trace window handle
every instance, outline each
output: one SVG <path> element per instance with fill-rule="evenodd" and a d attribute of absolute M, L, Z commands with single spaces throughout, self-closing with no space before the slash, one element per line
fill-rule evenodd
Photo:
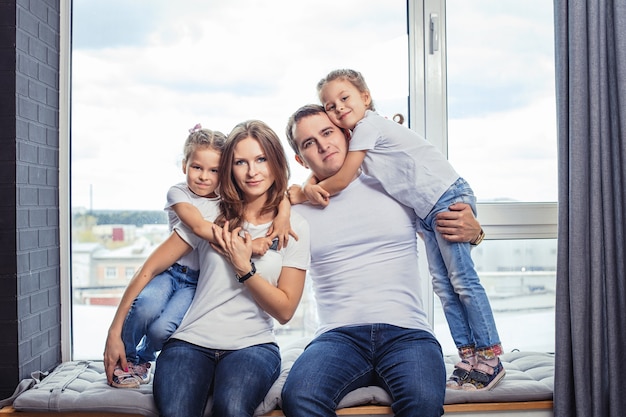
<path fill-rule="evenodd" d="M 437 13 L 430 13 L 430 25 L 429 23 L 430 30 L 430 39 L 431 43 L 430 48 L 430 53 L 432 54 L 439 50 L 439 17 Z"/>

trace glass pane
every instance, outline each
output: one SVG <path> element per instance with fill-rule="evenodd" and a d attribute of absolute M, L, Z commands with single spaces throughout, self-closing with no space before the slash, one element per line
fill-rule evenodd
<path fill-rule="evenodd" d="M 482 284 L 488 295 L 494 315 L 499 335 L 505 352 L 517 349 L 524 351 L 554 352 L 555 323 L 554 318 L 556 278 L 556 259 L 557 245 L 555 239 L 532 239 L 534 240 L 485 241 L 472 250 L 472 256 Z M 441 344 L 445 354 L 455 354 L 457 350 L 449 331 L 439 299 L 435 295 L 435 313 L 434 326 L 437 337 Z"/>
<path fill-rule="evenodd" d="M 188 0 L 174 2 L 167 0 L 105 1 L 73 0 L 72 103 L 72 189 L 73 358 L 101 358 L 105 336 L 119 298 L 134 270 L 167 234 L 167 221 L 162 209 L 169 186 L 184 180 L 181 168 L 182 146 L 190 128 L 196 124 L 227 133 L 239 121 L 254 118 L 266 121 L 283 138 L 287 118 L 298 106 L 317 101 L 315 83 L 333 68 L 352 67 L 364 73 L 380 113 L 389 117 L 399 112 L 407 116 L 408 67 L 405 0 L 381 1 L 273 1 L 233 0 L 227 2 Z M 303 301 L 299 315 L 278 331 L 281 338 L 300 337 L 316 318 L 309 297 Z M 301 183 L 309 173 L 294 162 L 291 183 Z"/>
<path fill-rule="evenodd" d="M 448 120 L 448 157 L 459 173 L 469 181 L 479 201 L 504 201 L 549 202 L 557 200 L 556 120 L 553 24 L 553 3 L 542 0 L 446 0 Z"/>

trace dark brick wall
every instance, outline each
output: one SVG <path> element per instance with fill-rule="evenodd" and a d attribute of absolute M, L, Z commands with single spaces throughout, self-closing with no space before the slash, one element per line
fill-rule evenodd
<path fill-rule="evenodd" d="M 33 371 L 51 369 L 61 361 L 59 211 L 59 52 L 60 7 L 59 0 L 0 0 L 0 248 L 0 361 L 0 398 L 9 397 L 20 379 L 28 378 Z"/>

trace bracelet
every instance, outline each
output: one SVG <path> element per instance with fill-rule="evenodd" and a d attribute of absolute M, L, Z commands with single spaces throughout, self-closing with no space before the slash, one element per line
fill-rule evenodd
<path fill-rule="evenodd" d="M 481 228 L 480 232 L 477 238 L 470 242 L 470 243 L 472 246 L 476 246 L 480 244 L 483 240 L 485 238 L 485 234 L 482 228 Z"/>
<path fill-rule="evenodd" d="M 255 265 L 251 260 L 251 271 L 246 274 L 242 276 L 240 276 L 237 274 L 235 274 L 235 276 L 239 283 L 244 283 L 247 279 L 251 278 L 256 272 L 256 268 Z"/>

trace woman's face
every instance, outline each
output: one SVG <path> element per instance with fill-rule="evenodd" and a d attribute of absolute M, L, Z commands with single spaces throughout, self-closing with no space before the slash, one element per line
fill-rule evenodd
<path fill-rule="evenodd" d="M 234 149 L 233 170 L 233 174 L 236 184 L 242 191 L 246 200 L 249 201 L 264 196 L 269 188 L 273 185 L 275 177 L 271 170 L 264 151 L 257 140 L 251 137 L 247 137 L 236 144 Z"/>

